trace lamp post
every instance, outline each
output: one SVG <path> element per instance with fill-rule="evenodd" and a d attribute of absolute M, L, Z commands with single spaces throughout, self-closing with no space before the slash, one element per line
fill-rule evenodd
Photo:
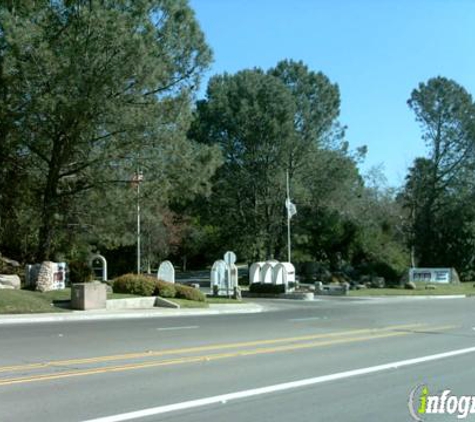
<path fill-rule="evenodd" d="M 290 211 L 290 203 L 291 205 L 290 198 L 289 177 L 289 173 L 287 170 L 286 177 L 286 197 L 287 219 L 287 236 L 288 258 L 288 262 L 291 262 L 291 233 L 290 222 L 291 218 Z"/>
<path fill-rule="evenodd" d="M 141 227 L 140 222 L 141 224 L 140 217 L 140 184 L 143 180 L 143 174 L 138 168 L 136 173 L 133 178 L 133 183 L 136 184 L 137 190 L 137 274 L 140 274 L 141 270 Z"/>

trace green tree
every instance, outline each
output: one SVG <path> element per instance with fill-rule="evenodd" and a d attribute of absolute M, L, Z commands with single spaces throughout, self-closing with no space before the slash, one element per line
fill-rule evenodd
<path fill-rule="evenodd" d="M 269 255 L 273 254 L 280 234 L 283 217 L 283 207 L 285 195 L 285 176 L 291 143 L 294 138 L 293 123 L 295 107 L 291 94 L 280 80 L 258 69 L 241 71 L 234 75 L 215 76 L 210 80 L 207 92 L 207 99 L 198 103 L 196 121 L 190 136 L 204 143 L 219 145 L 225 160 L 223 167 L 218 171 L 208 205 L 209 221 L 214 221 L 220 228 L 222 245 L 235 248 L 242 257 Z"/>
<path fill-rule="evenodd" d="M 423 139 L 426 143 L 429 152 L 427 158 L 418 158 L 411 169 L 406 182 L 404 197 L 410 220 L 410 236 L 409 241 L 414 250 L 418 265 L 427 266 L 453 265 L 460 271 L 466 270 L 467 259 L 459 259 L 463 254 L 455 249 L 466 247 L 466 242 L 473 243 L 472 217 L 466 208 L 466 203 L 473 203 L 473 175 L 475 160 L 475 107 L 471 95 L 462 87 L 453 81 L 442 77 L 437 77 L 419 85 L 412 93 L 408 103 L 421 126 Z M 456 223 L 457 228 L 448 229 Z M 457 231 L 457 237 L 452 236 Z M 454 220 L 455 215 L 459 216 Z"/>
<path fill-rule="evenodd" d="M 174 189 L 182 189 L 181 194 L 200 192 L 215 169 L 218 157 L 217 152 L 189 142 L 184 138 L 190 119 L 191 95 L 210 59 L 210 52 L 192 11 L 185 0 L 89 1 L 78 0 L 47 2 L 3 2 L 0 6 L 1 94 L 4 101 L 0 107 L 1 122 L 2 162 L 15 158 L 7 171 L 2 171 L 2 190 L 14 180 L 11 169 L 20 164 L 27 175 L 25 184 L 34 191 L 35 214 L 39 216 L 37 239 L 37 259 L 51 258 L 56 246 L 53 239 L 68 232 L 63 229 L 69 224 L 90 225 L 95 212 L 86 210 L 106 203 L 109 218 L 114 215 L 110 206 L 125 194 L 110 185 L 117 184 L 124 187 L 139 164 L 146 175 L 150 188 L 160 193 L 162 202 L 173 196 Z M 2 195 L 2 210 L 17 208 L 7 195 Z M 24 203 L 24 209 L 32 209 L 31 203 Z"/>
<path fill-rule="evenodd" d="M 340 96 L 338 86 L 330 81 L 328 77 L 321 72 L 312 72 L 302 61 L 284 60 L 277 64 L 275 68 L 269 70 L 269 74 L 278 78 L 284 83 L 291 93 L 295 103 L 294 128 L 300 140 L 293 148 L 300 147 L 295 153 L 295 158 L 302 159 L 307 149 L 316 144 L 323 144 L 334 139 L 334 137 L 329 137 L 335 127 L 340 110 Z"/>
<path fill-rule="evenodd" d="M 413 248 L 414 257 L 417 265 L 426 266 L 455 267 L 461 273 L 464 278 L 471 279 L 473 275 L 474 265 L 473 252 L 475 245 L 475 221 L 473 185 L 469 184 L 446 189 L 438 193 L 436 203 L 432 202 L 432 177 L 433 164 L 430 159 L 418 158 L 410 170 L 403 195 L 403 203 L 407 212 L 407 237 L 409 245 Z"/>
<path fill-rule="evenodd" d="M 349 163 L 351 175 L 357 174 L 356 166 L 348 153 L 348 145 L 343 141 L 344 129 L 339 126 L 337 120 L 340 104 L 338 87 L 323 74 L 314 72 L 301 62 L 283 61 L 267 72 L 258 69 L 241 71 L 235 75 L 216 76 L 210 81 L 206 99 L 198 104 L 196 118 L 191 136 L 203 142 L 220 145 L 226 163 L 217 175 L 212 195 L 206 209 L 204 221 L 215 224 L 222 235 L 220 244 L 237 249 L 242 258 L 263 259 L 273 256 L 283 258 L 286 250 L 286 215 L 284 207 L 286 176 L 288 170 L 292 189 L 292 198 L 302 210 L 308 204 L 322 203 L 320 192 L 335 188 L 346 177 L 345 166 Z"/>

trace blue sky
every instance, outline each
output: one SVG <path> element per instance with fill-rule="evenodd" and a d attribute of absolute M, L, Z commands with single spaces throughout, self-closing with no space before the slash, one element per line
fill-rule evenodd
<path fill-rule="evenodd" d="M 426 151 L 418 125 L 406 104 L 412 90 L 421 82 L 438 75 L 453 79 L 475 95 L 475 0 L 189 0 L 214 53 L 214 62 L 206 77 L 225 72 L 233 73 L 245 68 L 260 67 L 267 70 L 283 59 L 302 60 L 313 70 L 322 72 L 339 85 L 342 103 L 340 121 L 348 126 L 347 137 L 352 149 L 367 144 L 369 151 L 361 170 L 366 173 L 371 167 L 381 165 L 390 186 L 402 185 L 408 168 L 416 156 L 425 155 Z M 202 96 L 206 85 L 207 78 L 202 89 Z"/>

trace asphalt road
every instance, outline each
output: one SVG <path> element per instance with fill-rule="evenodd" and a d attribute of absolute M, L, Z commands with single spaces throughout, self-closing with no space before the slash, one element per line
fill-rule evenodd
<path fill-rule="evenodd" d="M 313 302 L 265 301 L 267 311 L 259 314 L 164 318 L 135 320 L 58 323 L 0 326 L 0 421 L 42 422 L 69 421 L 218 421 L 412 421 L 407 402 L 412 389 L 423 383 L 434 393 L 449 389 L 455 394 L 475 395 L 475 341 L 474 299 L 419 299 L 401 300 L 393 298 L 385 300 L 363 300 L 331 299 Z M 425 420 L 458 420 L 455 415 L 425 415 Z"/>

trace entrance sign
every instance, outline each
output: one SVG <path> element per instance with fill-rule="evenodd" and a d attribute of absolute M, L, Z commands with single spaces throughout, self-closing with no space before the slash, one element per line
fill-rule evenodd
<path fill-rule="evenodd" d="M 174 284 L 175 282 L 175 270 L 173 265 L 170 261 L 166 260 L 161 263 L 157 274 L 157 278 L 164 281 Z"/>
<path fill-rule="evenodd" d="M 409 281 L 414 282 L 438 283 L 445 284 L 459 284 L 459 279 L 455 269 L 451 268 L 411 268 L 409 271 Z"/>
<path fill-rule="evenodd" d="M 238 270 L 235 264 L 236 260 L 236 256 L 234 252 L 229 251 L 224 254 L 224 260 L 215 261 L 211 270 L 210 278 L 213 294 L 221 296 L 229 296 L 233 295 L 235 290 L 238 286 Z"/>

